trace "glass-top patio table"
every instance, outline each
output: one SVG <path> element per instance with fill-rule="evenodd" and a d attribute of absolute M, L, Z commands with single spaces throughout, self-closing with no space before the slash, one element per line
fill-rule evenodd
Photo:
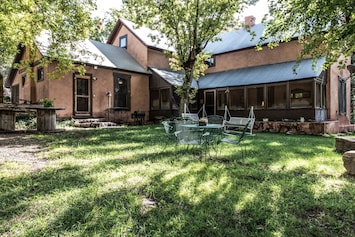
<path fill-rule="evenodd" d="M 219 124 L 210 124 L 200 125 L 196 123 L 189 123 L 187 124 L 178 124 L 176 128 L 176 135 L 178 139 L 179 143 L 183 144 L 200 145 L 204 144 L 207 145 L 215 142 L 219 140 L 221 137 L 223 130 L 223 125 Z"/>

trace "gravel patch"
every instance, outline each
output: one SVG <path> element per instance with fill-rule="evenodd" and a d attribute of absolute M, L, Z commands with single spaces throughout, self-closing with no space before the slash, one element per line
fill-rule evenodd
<path fill-rule="evenodd" d="M 37 170 L 45 167 L 49 164 L 45 159 L 43 151 L 47 150 L 46 149 L 45 143 L 31 138 L 30 134 L 20 133 L 0 133 L 0 164 L 7 162 L 15 162 L 26 165 L 30 166 L 32 170 Z"/>

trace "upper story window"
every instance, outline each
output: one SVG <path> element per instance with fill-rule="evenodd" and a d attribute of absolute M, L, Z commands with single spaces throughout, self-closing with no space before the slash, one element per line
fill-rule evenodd
<path fill-rule="evenodd" d="M 215 56 L 213 56 L 211 57 L 206 60 L 205 59 L 205 63 L 208 65 L 209 69 L 210 67 L 214 67 L 215 65 Z"/>
<path fill-rule="evenodd" d="M 119 47 L 123 48 L 127 48 L 127 35 L 123 35 L 125 36 L 121 36 L 119 39 Z"/>
<path fill-rule="evenodd" d="M 44 71 L 43 67 L 39 67 L 37 70 L 37 81 L 43 81 L 44 79 Z"/>
<path fill-rule="evenodd" d="M 21 80 L 21 86 L 24 87 L 26 82 L 26 75 L 22 75 Z"/>

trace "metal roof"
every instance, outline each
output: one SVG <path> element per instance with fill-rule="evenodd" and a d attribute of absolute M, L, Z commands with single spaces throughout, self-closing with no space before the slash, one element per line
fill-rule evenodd
<path fill-rule="evenodd" d="M 74 50 L 70 49 L 69 53 L 72 57 L 74 61 L 79 62 L 106 67 L 124 70 L 141 73 L 148 73 L 143 66 L 138 63 L 127 51 L 128 50 L 109 44 L 107 44 L 96 41 L 86 39 L 74 43 Z M 49 33 L 44 32 L 36 38 L 36 44 L 39 50 L 43 56 L 48 56 L 48 50 L 50 43 L 51 38 Z"/>
<path fill-rule="evenodd" d="M 219 54 L 223 53 L 237 50 L 256 46 L 262 35 L 264 31 L 265 27 L 263 24 L 257 24 L 251 27 L 249 31 L 246 29 L 240 29 L 219 34 L 215 37 L 219 39 L 218 41 L 208 43 L 204 51 L 214 54 Z M 254 38 L 250 32 L 256 33 Z M 262 43 L 266 43 L 269 41 L 265 41 Z"/>
<path fill-rule="evenodd" d="M 170 84 L 176 86 L 182 86 L 183 79 L 184 75 L 182 72 L 173 71 L 171 70 L 163 69 L 152 67 L 150 67 L 151 70 L 165 80 Z M 191 88 L 198 88 L 198 85 L 195 79 L 192 82 Z"/>
<path fill-rule="evenodd" d="M 120 18 L 120 21 L 138 37 L 144 42 L 144 44 L 148 46 L 157 48 L 170 51 L 174 51 L 174 50 L 170 45 L 169 47 L 168 39 L 160 32 L 159 31 L 150 29 L 144 26 L 139 26 L 136 24 L 132 22 L 125 19 Z M 155 40 L 152 39 L 155 38 Z"/>
<path fill-rule="evenodd" d="M 137 62 L 135 58 L 134 58 L 128 53 L 126 49 L 112 45 L 99 42 L 91 40 L 88 40 L 110 61 L 114 66 L 114 68 L 135 72 L 148 74 L 149 72 L 145 70 L 143 66 Z"/>
<path fill-rule="evenodd" d="M 275 64 L 258 66 L 214 73 L 207 74 L 198 80 L 199 89 L 206 89 L 223 87 L 236 86 L 254 85 L 258 84 L 282 82 L 287 81 L 296 80 L 315 77 L 319 76 L 322 71 L 322 66 L 325 60 L 324 56 L 323 58 L 317 59 L 316 64 L 314 69 L 312 65 L 313 59 L 308 59 L 302 60 L 296 69 L 295 73 L 293 69 L 296 64 L 296 61 L 293 61 Z"/>

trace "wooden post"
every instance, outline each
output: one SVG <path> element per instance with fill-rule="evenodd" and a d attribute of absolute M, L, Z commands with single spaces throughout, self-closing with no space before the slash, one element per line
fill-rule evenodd
<path fill-rule="evenodd" d="M 0 110 L 0 130 L 10 131 L 14 131 L 15 129 L 16 116 L 15 114 L 16 112 L 12 110 Z"/>
<path fill-rule="evenodd" d="M 46 108 L 41 109 L 37 108 L 37 131 L 45 132 L 48 131 L 52 131 L 56 130 L 56 109 Z"/>

